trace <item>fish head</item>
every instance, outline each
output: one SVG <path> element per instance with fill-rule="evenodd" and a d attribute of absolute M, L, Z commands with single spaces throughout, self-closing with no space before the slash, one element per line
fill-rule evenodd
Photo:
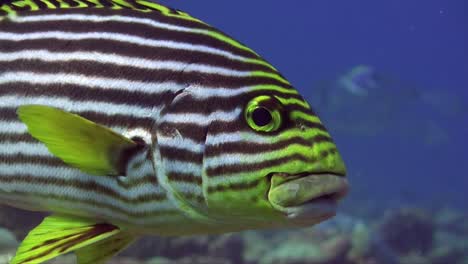
<path fill-rule="evenodd" d="M 254 90 L 238 99 L 224 104 L 228 105 L 237 102 L 237 106 L 232 106 L 231 116 L 222 116 L 212 121 L 207 127 L 203 159 L 203 189 L 209 214 L 227 223 L 231 221 L 240 225 L 244 229 L 311 225 L 332 217 L 336 213 L 338 201 L 346 195 L 348 188 L 345 165 L 331 137 L 309 105 L 294 89 L 266 90 Z"/>

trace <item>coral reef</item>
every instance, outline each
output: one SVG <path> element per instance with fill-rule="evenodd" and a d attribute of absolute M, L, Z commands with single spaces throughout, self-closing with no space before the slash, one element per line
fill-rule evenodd
<path fill-rule="evenodd" d="M 432 219 L 426 212 L 421 209 L 413 208 L 403 208 L 395 210 L 389 211 L 385 214 L 378 231 L 382 241 L 399 254 L 411 254 L 415 252 L 425 254 L 432 248 L 434 232 L 435 227 Z"/>
<path fill-rule="evenodd" d="M 153 237 L 143 238 L 124 252 L 111 260 L 108 264 L 211 264 L 281 264 L 416 264 L 421 263 L 442 264 L 455 263 L 468 264 L 468 241 L 467 214 L 459 210 L 447 208 L 431 211 L 415 207 L 404 207 L 388 210 L 377 216 L 373 213 L 368 217 L 354 217 L 347 215 L 338 215 L 333 219 L 314 227 L 293 230 L 255 231 L 214 236 L 174 237 L 169 238 Z M 0 223 L 7 223 L 10 230 L 0 229 L 0 264 L 8 262 L 14 252 L 19 240 L 27 231 L 20 223 L 16 225 L 3 219 Z M 51 261 L 47 264 L 76 264 L 75 255 L 67 255 Z"/>
<path fill-rule="evenodd" d="M 346 257 L 347 252 L 352 248 L 352 238 L 347 234 L 341 234 L 330 229 L 317 229 L 309 228 L 301 231 L 296 230 L 290 231 L 275 232 L 274 234 L 255 232 L 249 232 L 244 235 L 244 240 L 246 244 L 246 250 L 244 253 L 244 259 L 246 263 L 272 264 L 275 263 L 309 263 L 313 264 L 318 263 L 341 263 Z"/>

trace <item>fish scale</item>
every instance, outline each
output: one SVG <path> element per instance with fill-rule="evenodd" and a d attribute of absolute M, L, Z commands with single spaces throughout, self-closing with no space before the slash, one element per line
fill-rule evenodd
<path fill-rule="evenodd" d="M 141 234 L 173 235 L 230 232 L 239 230 L 289 225 L 287 212 L 280 212 L 268 199 L 271 175 L 302 175 L 306 173 L 326 173 L 345 175 L 344 165 L 330 136 L 308 104 L 286 79 L 273 67 L 252 50 L 209 25 L 183 12 L 148 1 L 139 0 L 9 0 L 0 5 L 0 202 L 25 209 L 54 212 L 43 222 L 51 225 L 67 223 L 76 226 L 91 222 L 113 224 L 128 243 Z M 99 137 L 96 142 L 96 158 L 119 162 L 118 167 L 126 168 L 124 175 L 90 173 L 75 150 L 68 148 L 71 153 L 62 153 L 62 147 L 81 142 L 67 142 L 64 138 L 77 132 L 79 136 L 86 137 L 81 131 L 95 131 Z M 266 119 L 278 123 L 275 130 L 255 126 L 256 121 L 246 122 L 249 118 L 247 105 L 253 102 L 261 105 L 266 95 L 270 104 L 262 106 L 269 112 L 280 111 L 280 120 Z M 26 242 L 19 250 L 13 263 L 40 262 L 58 255 L 47 247 L 60 248 L 55 242 L 28 249 Z M 110 252 L 105 259 L 125 247 L 124 242 L 116 248 L 107 246 L 116 236 L 90 227 L 96 247 Z M 76 251 L 81 264 L 96 257 L 91 242 L 72 240 L 70 246 L 60 252 Z M 107 143 L 105 135 L 115 135 L 117 142 L 139 142 L 145 146 L 143 150 L 126 152 L 129 156 L 121 160 L 117 143 Z M 41 127 L 41 118 L 54 125 L 61 144 L 53 147 L 59 139 L 48 138 L 47 127 Z M 83 130 L 69 131 L 72 120 L 76 120 Z M 35 228 L 25 240 L 40 239 L 38 233 Z M 52 112 L 62 116 L 63 126 L 51 117 Z M 339 189 L 345 189 L 345 180 L 339 180 Z M 106 144 L 113 152 L 100 150 Z M 76 164 L 69 161 L 70 156 L 76 160 Z"/>

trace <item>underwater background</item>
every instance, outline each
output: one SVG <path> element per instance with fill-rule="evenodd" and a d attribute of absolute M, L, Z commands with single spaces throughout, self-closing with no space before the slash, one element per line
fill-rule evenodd
<path fill-rule="evenodd" d="M 466 201 L 468 185 L 468 5 L 465 0 L 385 1 L 366 0 L 356 1 L 277 1 L 257 0 L 217 1 L 213 0 L 193 1 L 159 1 L 164 4 L 184 11 L 211 24 L 252 48 L 281 71 L 306 98 L 319 115 L 335 140 L 347 166 L 351 190 L 338 215 L 333 219 L 314 227 L 299 230 L 253 231 L 227 235 L 174 238 L 145 238 L 114 259 L 110 263 L 364 263 L 468 263 L 468 206 Z M 0 241 L 0 254 L 7 256 L 31 227 L 41 221 L 41 215 L 1 207 L 0 214 Z M 64 257 L 51 263 L 74 263 L 73 257 Z"/>

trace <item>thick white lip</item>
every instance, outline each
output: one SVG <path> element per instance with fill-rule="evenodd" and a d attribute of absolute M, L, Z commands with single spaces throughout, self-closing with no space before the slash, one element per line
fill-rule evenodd
<path fill-rule="evenodd" d="M 314 220 L 319 220 L 321 221 L 332 217 L 336 214 L 338 207 L 338 202 L 334 199 L 329 198 L 323 199 L 319 198 L 319 199 L 312 201 L 314 202 L 307 203 L 303 205 L 292 207 L 285 207 L 283 212 L 285 213 L 288 219 L 295 220 L 299 222 L 314 222 Z"/>
<path fill-rule="evenodd" d="M 293 184 L 296 182 L 307 182 L 313 184 L 321 185 L 320 191 L 313 193 L 307 197 L 307 201 L 297 205 L 283 206 L 272 203 L 273 207 L 285 214 L 288 219 L 299 224 L 313 224 L 327 219 L 334 216 L 336 214 L 338 207 L 338 201 L 344 197 L 348 193 L 349 185 L 347 179 L 342 176 L 331 174 L 309 174 L 292 180 L 279 185 L 280 188 L 282 184 L 289 185 Z"/>

